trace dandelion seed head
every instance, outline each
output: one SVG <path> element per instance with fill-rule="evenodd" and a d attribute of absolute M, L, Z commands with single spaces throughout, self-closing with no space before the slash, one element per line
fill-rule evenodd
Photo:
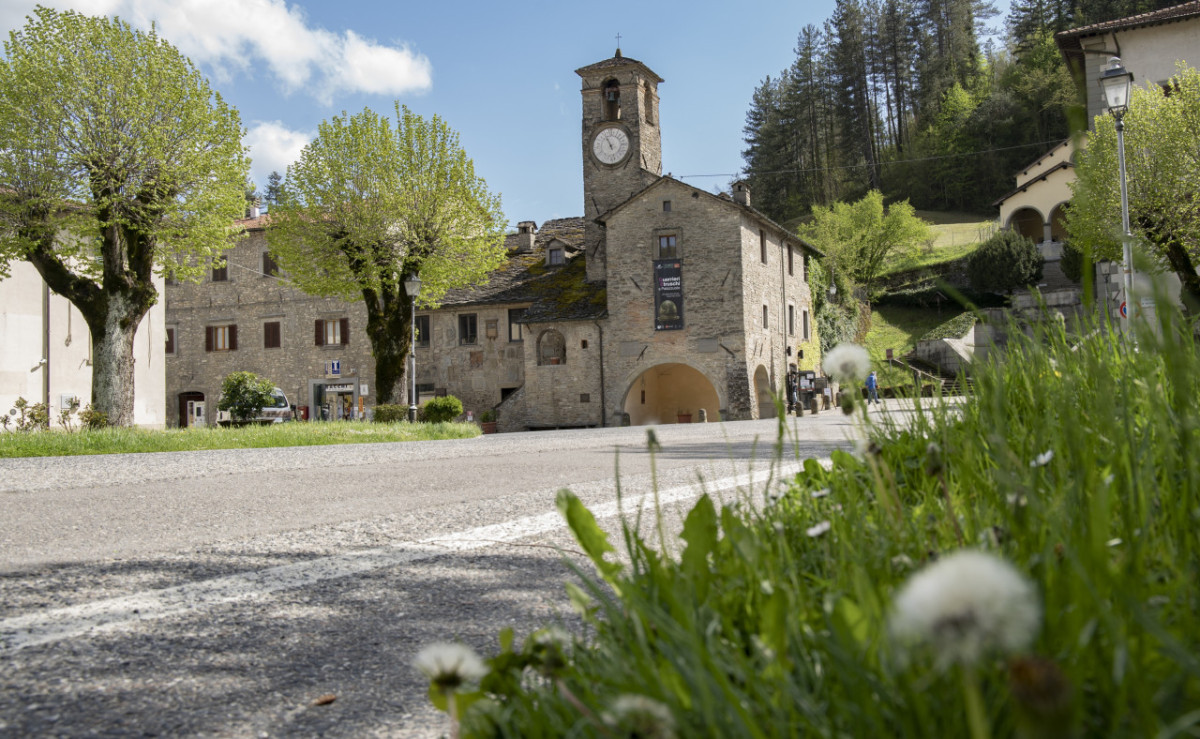
<path fill-rule="evenodd" d="M 1040 454 L 1030 463 L 1030 467 L 1033 468 L 1044 466 L 1048 464 L 1052 460 L 1054 455 L 1053 450 L 1048 450 Z"/>
<path fill-rule="evenodd" d="M 674 719 L 668 708 L 661 703 L 645 696 L 630 694 L 622 694 L 614 701 L 610 709 L 602 715 L 602 719 L 609 728 L 618 732 L 618 736 L 646 739 L 672 739 L 676 737 Z"/>
<path fill-rule="evenodd" d="M 820 537 L 831 530 L 832 526 L 830 521 L 826 520 L 806 529 L 806 535 L 812 538 Z"/>
<path fill-rule="evenodd" d="M 974 665 L 988 652 L 1012 653 L 1025 649 L 1032 643 L 1040 626 L 1041 612 L 1033 585 L 1009 563 L 995 556 L 972 550 L 962 550 L 941 559 L 918 572 L 909 579 L 895 598 L 889 624 L 893 637 L 905 646 L 929 646 L 935 653 L 938 666 L 944 668 L 952 664 Z"/>
<path fill-rule="evenodd" d="M 826 374 L 832 376 L 840 382 L 848 383 L 862 381 L 870 373 L 870 358 L 866 349 L 856 344 L 850 343 L 843 343 L 836 346 L 824 355 L 822 366 Z"/>
<path fill-rule="evenodd" d="M 479 656 L 468 646 L 456 643 L 438 642 L 426 646 L 417 655 L 413 664 L 442 691 L 453 691 L 466 682 L 478 680 L 485 676 L 488 670 Z"/>

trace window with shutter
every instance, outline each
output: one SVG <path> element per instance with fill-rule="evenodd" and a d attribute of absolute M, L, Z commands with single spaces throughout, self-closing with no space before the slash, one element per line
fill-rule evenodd
<path fill-rule="evenodd" d="M 340 321 L 340 345 L 349 345 L 350 330 L 348 318 L 342 318 Z"/>
<path fill-rule="evenodd" d="M 318 319 L 315 322 L 314 338 L 315 346 L 324 346 L 325 329 L 323 320 Z"/>
<path fill-rule="evenodd" d="M 281 326 L 280 322 L 268 322 L 264 324 L 264 349 L 281 348 Z"/>
<path fill-rule="evenodd" d="M 166 330 L 166 340 L 165 353 L 169 355 L 175 354 L 175 329 L 169 326 Z"/>

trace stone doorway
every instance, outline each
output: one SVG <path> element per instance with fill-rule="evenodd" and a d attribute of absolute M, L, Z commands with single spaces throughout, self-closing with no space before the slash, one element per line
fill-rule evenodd
<path fill-rule="evenodd" d="M 754 380 L 755 391 L 758 410 L 758 418 L 763 419 L 776 417 L 776 409 L 773 394 L 773 389 L 768 372 L 765 366 L 760 365 L 755 371 Z"/>
<path fill-rule="evenodd" d="M 696 422 L 700 420 L 701 410 L 705 411 L 707 421 L 718 421 L 721 404 L 720 399 L 713 385 L 704 374 L 688 365 L 679 363 L 669 363 L 651 367 L 636 378 L 628 389 L 623 409 L 628 414 L 631 425 L 648 425 Z"/>

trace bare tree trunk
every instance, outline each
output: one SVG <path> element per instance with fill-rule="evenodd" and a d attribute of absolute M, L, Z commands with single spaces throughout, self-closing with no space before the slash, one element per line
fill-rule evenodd
<path fill-rule="evenodd" d="M 114 426 L 133 426 L 135 417 L 134 410 L 135 394 L 133 344 L 135 333 L 141 317 L 134 321 L 126 321 L 127 306 L 119 305 L 125 301 L 124 296 L 109 296 L 108 304 L 109 309 L 105 314 L 88 319 L 92 340 L 92 351 L 93 375 L 91 401 L 92 408 L 105 414 L 108 424 Z"/>
<path fill-rule="evenodd" d="M 364 289 L 363 293 L 368 315 L 367 330 L 375 360 L 375 379 L 378 404 L 388 404 L 407 397 L 402 382 L 405 378 L 406 361 L 412 349 L 411 340 L 411 330 L 412 314 L 410 301 L 400 287 L 394 292 L 387 290 L 386 285 L 382 292 Z"/>

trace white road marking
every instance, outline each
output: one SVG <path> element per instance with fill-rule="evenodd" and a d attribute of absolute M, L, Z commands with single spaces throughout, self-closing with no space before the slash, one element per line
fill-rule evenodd
<path fill-rule="evenodd" d="M 129 628 L 141 621 L 194 613 L 213 606 L 250 600 L 281 590 L 300 588 L 318 582 L 430 559 L 452 552 L 463 552 L 490 547 L 567 527 L 557 511 L 406 543 L 316 559 L 63 608 L 0 619 L 0 653 L 87 635 Z M 748 474 L 676 487 L 660 491 L 657 499 L 664 506 L 698 497 L 704 492 L 713 493 L 789 478 L 802 468 L 798 463 L 783 463 Z M 627 513 L 655 503 L 653 492 L 626 498 L 622 505 Z M 597 520 L 618 515 L 616 500 L 590 508 Z"/>

